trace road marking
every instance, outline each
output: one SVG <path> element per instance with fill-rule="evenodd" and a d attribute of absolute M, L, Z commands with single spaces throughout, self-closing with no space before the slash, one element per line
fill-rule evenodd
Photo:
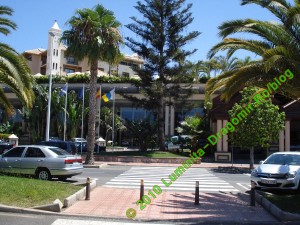
<path fill-rule="evenodd" d="M 221 191 L 228 192 L 238 192 L 240 191 L 227 182 L 216 176 L 212 173 L 206 169 L 202 168 L 191 168 L 187 170 L 169 187 L 165 187 L 165 186 L 160 179 L 165 179 L 166 183 L 171 180 L 167 177 L 178 167 L 170 167 L 166 169 L 163 167 L 155 167 L 157 168 L 149 167 L 132 167 L 130 169 L 106 182 L 103 186 L 105 187 L 122 188 L 129 188 L 136 189 L 140 188 L 140 180 L 143 179 L 144 181 L 145 188 L 150 189 L 155 185 L 159 185 L 163 190 L 178 191 L 195 191 L 195 182 L 199 180 L 199 191 L 206 192 L 217 192 Z"/>
<path fill-rule="evenodd" d="M 99 224 L 104 225 L 137 225 L 137 223 L 117 222 L 106 221 L 86 220 L 82 220 L 64 219 L 57 219 L 56 221 L 51 224 L 52 225 L 101 225 Z M 138 224 L 144 225 L 149 224 L 154 224 L 154 223 L 147 223 L 139 222 Z M 159 223 L 161 224 L 156 223 L 155 224 L 156 225 L 166 225 L 166 224 Z"/>

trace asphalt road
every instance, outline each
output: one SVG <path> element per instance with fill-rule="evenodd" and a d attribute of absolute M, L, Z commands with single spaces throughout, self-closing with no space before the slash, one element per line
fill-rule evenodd
<path fill-rule="evenodd" d="M 187 222 L 170 222 L 166 223 L 156 222 L 151 222 L 131 221 L 125 220 L 105 219 L 101 218 L 79 217 L 53 216 L 25 214 L 5 213 L 0 212 L 0 225 L 72 225 L 130 225 L 134 225 L 138 224 L 143 225 L 149 224 L 158 225 L 164 225 L 177 224 L 183 225 L 187 224 L 192 225 L 200 224 L 211 225 L 240 225 L 240 223 L 228 222 L 203 222 L 199 221 Z M 271 222 L 272 223 L 267 222 L 263 223 L 259 222 L 258 223 L 248 222 L 250 223 L 244 222 L 243 225 L 283 225 L 281 224 L 288 225 L 299 225 L 299 222 L 275 222 L 277 223 Z"/>
<path fill-rule="evenodd" d="M 106 166 L 102 168 L 85 168 L 83 173 L 81 175 L 75 176 L 68 180 L 68 182 L 83 183 L 85 182 L 87 177 L 89 177 L 96 180 L 98 186 L 104 185 L 118 176 L 121 175 L 127 171 L 131 170 L 133 167 L 129 166 Z M 200 171 L 197 173 L 201 174 L 204 171 L 210 173 L 215 177 L 219 178 L 227 182 L 239 191 L 244 193 L 245 191 L 249 190 L 250 184 L 250 173 L 243 173 L 233 174 L 229 172 L 225 171 L 220 171 L 212 169 L 197 168 L 193 168 L 194 171 Z M 135 169 L 143 171 L 142 170 L 150 167 L 146 167 L 140 166 L 142 167 L 135 167 Z M 145 179 L 141 172 L 141 175 L 137 174 L 136 179 Z M 200 185 L 204 185 L 206 184 L 200 181 Z M 185 174 L 181 175 L 184 179 Z M 155 176 L 155 174 L 151 174 L 151 176 Z M 159 177 L 159 171 L 157 175 Z"/>

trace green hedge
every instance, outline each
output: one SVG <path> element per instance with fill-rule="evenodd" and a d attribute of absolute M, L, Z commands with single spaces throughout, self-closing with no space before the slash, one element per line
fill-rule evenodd
<path fill-rule="evenodd" d="M 53 83 L 67 83 L 65 82 L 72 83 L 89 83 L 90 79 L 90 76 L 87 74 L 75 74 L 77 75 L 65 76 L 53 76 L 52 79 Z M 138 84 L 141 82 L 137 79 L 125 77 L 107 76 L 104 77 L 98 77 L 97 80 L 98 83 L 129 83 Z M 49 77 L 47 76 L 42 76 L 38 77 L 35 77 L 36 82 L 39 84 L 48 83 L 49 81 Z"/>
<path fill-rule="evenodd" d="M 0 133 L 0 139 L 3 140 L 8 140 L 8 137 L 12 134 L 8 134 Z"/>
<path fill-rule="evenodd" d="M 90 79 L 90 75 L 85 73 L 81 74 L 77 74 L 68 76 L 53 76 L 53 83 L 67 83 L 65 82 L 72 83 L 89 83 Z M 103 76 L 97 78 L 97 82 L 100 83 L 131 83 L 137 85 L 138 85 L 142 82 L 140 80 L 133 78 L 126 77 L 110 76 Z M 39 77 L 35 77 L 36 82 L 39 84 L 45 84 L 49 82 L 49 77 L 45 75 Z M 187 78 L 182 78 L 181 81 L 183 83 L 188 83 L 193 82 L 193 78 L 189 77 L 185 77 Z M 209 78 L 207 77 L 201 77 L 198 82 L 196 80 L 196 83 L 200 82 L 201 83 L 205 83 L 207 82 Z"/>

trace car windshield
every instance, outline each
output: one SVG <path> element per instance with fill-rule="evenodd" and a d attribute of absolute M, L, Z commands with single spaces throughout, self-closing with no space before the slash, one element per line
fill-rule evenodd
<path fill-rule="evenodd" d="M 56 154 L 59 155 L 69 155 L 71 154 L 66 151 L 62 149 L 58 148 L 47 148 Z"/>
<path fill-rule="evenodd" d="M 271 156 L 262 164 L 267 164 L 284 165 L 295 165 L 300 166 L 300 155 L 286 154 L 275 154 Z"/>

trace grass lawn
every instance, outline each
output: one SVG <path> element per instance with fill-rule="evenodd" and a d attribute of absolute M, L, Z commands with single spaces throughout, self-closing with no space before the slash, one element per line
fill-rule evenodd
<path fill-rule="evenodd" d="M 96 155 L 109 156 L 132 156 L 130 157 L 137 156 L 142 156 L 152 158 L 173 158 L 184 157 L 188 157 L 189 151 L 188 152 L 180 153 L 172 152 L 168 151 L 164 152 L 160 151 L 149 151 L 145 152 L 135 151 L 118 151 L 114 152 L 99 152 L 99 154 L 94 154 Z"/>
<path fill-rule="evenodd" d="M 287 195 L 269 194 L 264 194 L 264 198 L 265 197 L 274 204 L 281 209 L 287 212 L 300 214 L 300 209 L 299 205 L 300 201 L 300 194 L 294 195 Z"/>
<path fill-rule="evenodd" d="M 56 198 L 63 202 L 63 200 L 76 192 L 82 188 L 82 186 L 76 186 L 71 184 L 67 184 L 59 183 L 51 181 L 44 181 L 30 178 L 12 177 L 8 176 L 0 175 L 0 204 L 12 206 L 23 207 L 31 207 L 38 206 L 46 204 L 51 204 Z"/>

